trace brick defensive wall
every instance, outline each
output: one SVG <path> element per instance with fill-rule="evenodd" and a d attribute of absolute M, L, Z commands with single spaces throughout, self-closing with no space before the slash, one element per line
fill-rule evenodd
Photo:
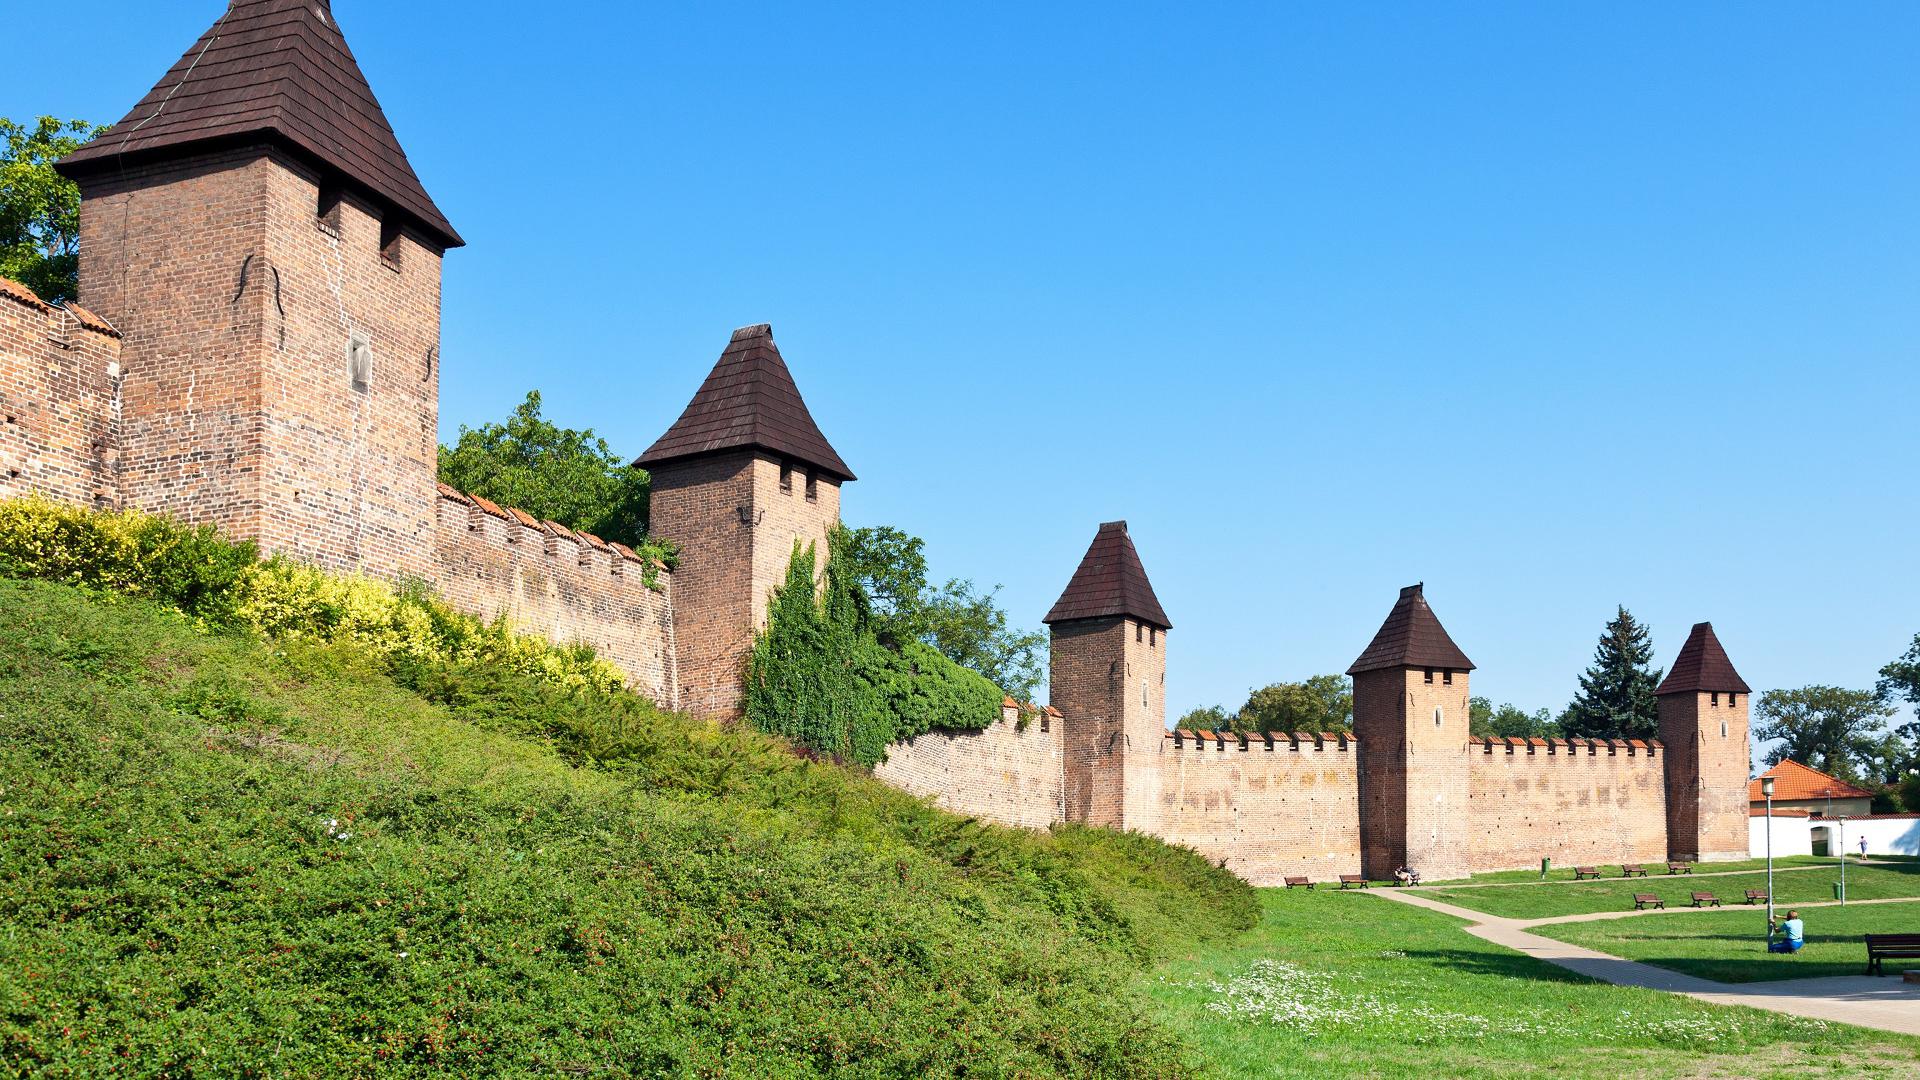
<path fill-rule="evenodd" d="M 1664 762 L 1660 743 L 1635 740 L 1539 739 L 1476 739 L 1469 744 L 1468 859 L 1473 872 L 1531 868 L 1547 857 L 1557 865 L 1659 863 L 1668 858 Z"/>
<path fill-rule="evenodd" d="M 928 798 L 943 809 L 1011 826 L 1042 829 L 1067 819 L 1064 803 L 1065 726 L 1057 710 L 1022 709 L 1010 699 L 1004 702 L 1000 720 L 977 732 L 929 732 L 888 748 L 886 760 L 874 768 L 874 777 L 902 790 Z"/>
<path fill-rule="evenodd" d="M 1257 885 L 1279 885 L 1285 876 L 1307 876 L 1320 881 L 1360 872 L 1358 744 L 1350 734 L 1304 733 L 1227 734 L 1177 731 L 1166 734 L 1159 759 L 1160 802 L 1150 831 L 1166 840 L 1189 846 Z"/>
<path fill-rule="evenodd" d="M 0 277 L 0 498 L 35 493 L 82 505 L 111 510 L 119 505 L 119 455 L 117 421 L 120 401 L 120 334 L 102 319 L 77 305 L 51 306 L 21 284 Z"/>

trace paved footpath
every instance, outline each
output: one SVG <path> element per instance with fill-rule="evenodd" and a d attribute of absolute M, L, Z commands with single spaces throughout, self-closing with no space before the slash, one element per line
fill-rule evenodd
<path fill-rule="evenodd" d="M 1467 933 L 1604 982 L 1684 994 L 1716 1004 L 1745 1006 L 1810 1018 L 1874 1028 L 1910 1035 L 1920 1035 L 1920 984 L 1907 984 L 1897 977 L 1848 976 L 1739 984 L 1720 983 L 1621 958 L 1528 932 L 1531 927 L 1559 922 L 1584 921 L 1609 917 L 1632 917 L 1633 911 L 1529 920 L 1505 919 L 1447 904 L 1409 890 L 1383 889 L 1370 894 L 1467 920 Z M 1800 909 L 1827 905 L 1797 904 Z"/>

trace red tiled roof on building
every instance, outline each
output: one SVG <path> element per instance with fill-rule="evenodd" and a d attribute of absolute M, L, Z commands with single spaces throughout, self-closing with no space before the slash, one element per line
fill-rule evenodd
<path fill-rule="evenodd" d="M 1726 692 L 1751 693 L 1748 684 L 1740 677 L 1714 633 L 1711 623 L 1703 622 L 1695 625 L 1666 677 L 1656 691 L 1658 695 L 1703 692 Z"/>
<path fill-rule="evenodd" d="M 196 42 L 138 104 L 113 129 L 65 157 L 57 168 L 73 179 L 157 158 L 266 140 L 289 147 L 406 215 L 440 247 L 459 247 L 463 242 L 422 186 L 324 0 L 234 0 L 227 13 Z"/>
<path fill-rule="evenodd" d="M 666 463 L 738 449 L 760 449 L 814 467 L 842 483 L 856 479 L 815 423 L 773 338 L 770 325 L 762 324 L 736 330 L 722 355 L 679 419 L 634 464 L 650 468 Z"/>
<path fill-rule="evenodd" d="M 1825 799 L 1829 797 L 1849 799 L 1872 798 L 1874 793 L 1794 761 L 1786 760 L 1749 782 L 1749 797 L 1751 802 L 1762 802 L 1765 797 L 1762 790 L 1761 779 L 1770 776 L 1775 782 L 1774 798 L 1775 802 Z"/>
<path fill-rule="evenodd" d="M 1372 641 L 1346 672 L 1351 675 L 1374 670 L 1404 667 L 1471 671 L 1475 666 L 1452 640 L 1425 600 L 1423 583 L 1402 589 L 1396 603 Z"/>
<path fill-rule="evenodd" d="M 1047 624 L 1124 615 L 1164 630 L 1172 627 L 1156 596 L 1128 532 L 1126 521 L 1102 523 L 1084 558 L 1054 606 L 1042 621 Z"/>

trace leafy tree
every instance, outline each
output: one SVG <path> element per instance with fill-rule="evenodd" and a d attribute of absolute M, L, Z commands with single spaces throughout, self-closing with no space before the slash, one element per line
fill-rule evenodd
<path fill-rule="evenodd" d="M 1886 729 L 1885 719 L 1894 713 L 1877 692 L 1816 685 L 1790 690 L 1773 690 L 1762 694 L 1755 710 L 1757 737 L 1763 741 L 1780 740 L 1767 754 L 1768 766 L 1790 759 L 1854 783 L 1872 782 L 1875 772 L 1885 769 L 1890 758 L 1899 754 L 1898 742 Z"/>
<path fill-rule="evenodd" d="M 1233 730 L 1248 732 L 1276 731 L 1345 732 L 1352 730 L 1353 699 L 1351 682 L 1345 675 L 1315 675 L 1302 682 L 1279 682 L 1253 691 L 1235 718 Z"/>
<path fill-rule="evenodd" d="M 890 526 L 877 526 L 837 530 L 830 541 L 833 565 L 859 588 L 859 600 L 869 610 L 876 637 L 897 649 L 909 641 L 927 644 L 949 659 L 986 677 L 1018 700 L 1030 700 L 1044 678 L 1044 635 L 1013 630 L 1007 615 L 995 601 L 1000 587 L 982 592 L 971 580 L 953 579 L 938 587 L 929 585 L 923 540 Z"/>
<path fill-rule="evenodd" d="M 1580 678 L 1580 692 L 1561 719 L 1568 737 L 1653 739 L 1657 736 L 1658 724 L 1656 690 L 1663 672 L 1649 668 L 1654 653 L 1650 633 L 1622 605 L 1601 636 L 1593 663 Z"/>
<path fill-rule="evenodd" d="M 1221 705 L 1194 708 L 1180 717 L 1175 726 L 1180 729 L 1191 731 L 1233 731 L 1234 718 Z"/>
<path fill-rule="evenodd" d="M 1920 767 L 1920 635 L 1916 635 L 1911 646 L 1904 656 L 1891 662 L 1880 670 L 1877 691 L 1884 701 L 1903 700 L 1914 709 L 1915 718 L 1895 729 L 1903 741 L 1904 751 L 1896 769 L 1901 775 Z"/>
<path fill-rule="evenodd" d="M 884 759 L 887 746 L 929 730 L 980 730 L 1000 718 L 1001 690 L 978 673 L 964 668 L 920 640 L 886 643 L 875 634 L 877 615 L 842 555 L 830 550 L 824 591 L 817 585 L 815 548 L 796 544 L 786 579 L 771 597 L 767 627 L 757 636 L 746 669 L 746 716 L 755 727 L 786 738 L 833 759 L 871 765 Z"/>
<path fill-rule="evenodd" d="M 55 171 L 52 164 L 104 129 L 80 120 L 62 121 L 45 115 L 29 126 L 0 117 L 0 275 L 19 281 L 50 302 L 63 302 L 77 298 L 80 194 L 78 187 Z"/>
<path fill-rule="evenodd" d="M 1561 737 L 1561 726 L 1544 707 L 1531 714 L 1510 703 L 1500 705 L 1497 710 L 1487 697 L 1472 697 L 1469 702 L 1470 734 L 1478 738 L 1550 738 Z"/>
<path fill-rule="evenodd" d="M 456 446 L 439 448 L 439 480 L 458 489 L 601 538 L 639 548 L 647 546 L 657 558 L 665 553 L 660 544 L 646 545 L 650 476 L 620 459 L 594 431 L 559 428 L 541 416 L 542 397 L 532 390 L 505 423 L 487 424 L 473 430 L 462 425 Z"/>

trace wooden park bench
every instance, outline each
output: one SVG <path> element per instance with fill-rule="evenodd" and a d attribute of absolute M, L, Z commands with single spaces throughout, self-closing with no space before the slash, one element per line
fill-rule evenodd
<path fill-rule="evenodd" d="M 1601 875 L 1598 867 L 1588 866 L 1575 866 L 1575 880 L 1581 880 L 1590 878 L 1595 879 L 1599 879 Z"/>
<path fill-rule="evenodd" d="M 1722 905 L 1713 892 L 1709 892 L 1691 892 L 1692 906 L 1696 908 L 1706 906 L 1718 907 Z"/>
<path fill-rule="evenodd" d="M 1920 958 L 1920 934 L 1865 934 L 1864 938 L 1869 960 L 1868 975 L 1882 975 L 1881 961 L 1886 958 L 1903 959 Z"/>
<path fill-rule="evenodd" d="M 1669 875 L 1675 875 L 1684 874 L 1691 875 L 1693 872 L 1692 864 L 1683 862 L 1670 862 L 1666 864 L 1667 866 L 1667 871 Z"/>
<path fill-rule="evenodd" d="M 1757 903 L 1766 901 L 1769 899 L 1767 891 L 1763 889 L 1745 889 L 1745 902 L 1749 905 L 1753 905 Z"/>
<path fill-rule="evenodd" d="M 1632 864 L 1626 864 L 1621 867 L 1623 877 L 1628 878 L 1636 876 L 1643 877 L 1647 876 L 1647 872 L 1643 866 Z"/>
<path fill-rule="evenodd" d="M 1314 888 L 1314 883 L 1308 878 L 1303 876 L 1299 877 L 1289 876 L 1284 878 L 1284 884 L 1286 888 L 1291 889 L 1295 887 L 1303 887 L 1310 890 Z"/>
<path fill-rule="evenodd" d="M 1645 893 L 1635 893 L 1634 898 L 1635 910 L 1644 910 L 1650 907 L 1664 910 L 1665 904 L 1664 899 L 1657 895 Z"/>
<path fill-rule="evenodd" d="M 1369 884 L 1368 879 L 1363 875 L 1355 875 L 1343 874 L 1339 875 L 1340 889 L 1347 889 L 1355 887 L 1366 889 Z"/>

